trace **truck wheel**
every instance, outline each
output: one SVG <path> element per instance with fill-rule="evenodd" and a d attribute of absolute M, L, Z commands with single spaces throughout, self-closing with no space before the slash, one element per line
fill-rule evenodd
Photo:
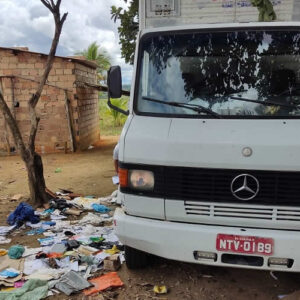
<path fill-rule="evenodd" d="M 143 268 L 147 266 L 149 261 L 148 258 L 149 258 L 149 254 L 146 253 L 136 249 L 132 248 L 128 246 L 125 246 L 125 258 L 128 269 L 134 269 Z"/>

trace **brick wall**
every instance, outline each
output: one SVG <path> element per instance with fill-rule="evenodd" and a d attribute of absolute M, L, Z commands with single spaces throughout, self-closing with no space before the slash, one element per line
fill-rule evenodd
<path fill-rule="evenodd" d="M 45 85 L 42 95 L 37 106 L 37 110 L 41 118 L 36 139 L 36 147 L 38 151 L 43 153 L 56 152 L 65 150 L 65 145 L 69 150 L 71 147 L 71 142 L 65 106 L 65 89 L 67 90 L 67 94 L 70 104 L 74 133 L 79 149 L 85 149 L 89 145 L 99 140 L 99 116 L 95 112 L 98 108 L 98 93 L 93 89 L 88 88 L 83 90 L 76 88 L 75 82 L 79 80 L 94 83 L 96 82 L 96 73 L 95 69 L 80 64 L 65 58 L 56 57 L 51 71 L 48 78 L 48 85 Z M 15 114 L 22 134 L 26 141 L 28 137 L 30 125 L 28 109 L 28 101 L 36 88 L 41 75 L 43 74 L 47 56 L 32 52 L 8 50 L 0 48 L 0 76 L 8 76 L 13 75 L 17 78 L 3 78 L 2 81 L 3 90 L 7 103 Z M 6 130 L 5 132 L 3 115 L 0 112 L 0 148 L 6 149 L 7 143 Z M 19 107 L 12 108 L 13 92 L 15 101 L 19 103 Z M 9 141 L 12 147 L 14 145 L 13 140 L 8 129 Z M 60 89 L 52 86 L 62 87 Z M 97 129 L 95 124 L 98 124 Z"/>
<path fill-rule="evenodd" d="M 78 125 L 79 136 L 78 137 L 80 145 L 79 144 L 80 149 L 86 149 L 90 145 L 94 143 L 99 140 L 100 136 L 99 117 L 99 110 L 98 101 L 99 103 L 98 91 L 94 89 L 90 88 L 85 88 L 77 87 L 77 91 L 78 115 L 79 120 Z M 75 66 L 75 72 L 77 80 L 80 82 L 95 84 L 97 76 L 96 70 L 84 66 L 77 63 Z"/>

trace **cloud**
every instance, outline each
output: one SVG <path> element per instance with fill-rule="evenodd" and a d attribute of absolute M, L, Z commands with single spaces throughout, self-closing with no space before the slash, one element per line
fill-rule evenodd
<path fill-rule="evenodd" d="M 131 81 L 132 67 L 125 64 L 124 60 L 121 58 L 119 40 L 117 30 L 117 25 L 111 20 L 110 9 L 112 5 L 121 6 L 125 6 L 124 0 L 62 0 L 61 11 L 68 12 L 68 16 L 63 28 L 57 54 L 63 56 L 72 55 L 76 52 L 87 48 L 92 42 L 96 41 L 101 47 L 105 47 L 112 59 L 113 64 L 120 64 L 124 70 L 123 75 L 124 81 L 127 83 Z M 0 0 L 1 9 L 0 12 L 0 46 L 10 47 L 11 46 L 27 46 L 32 51 L 48 53 L 54 30 L 54 23 L 53 18 L 49 11 L 37 0 Z"/>

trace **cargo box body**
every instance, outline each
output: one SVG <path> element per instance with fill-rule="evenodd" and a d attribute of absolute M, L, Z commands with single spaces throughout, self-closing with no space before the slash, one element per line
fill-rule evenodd
<path fill-rule="evenodd" d="M 257 7 L 253 7 L 250 0 L 145 0 L 140 0 L 140 29 L 160 27 L 185 25 L 189 24 L 220 23 L 232 23 L 257 22 L 259 14 Z M 271 0 L 275 12 L 277 17 L 275 21 L 300 21 L 300 0 Z"/>

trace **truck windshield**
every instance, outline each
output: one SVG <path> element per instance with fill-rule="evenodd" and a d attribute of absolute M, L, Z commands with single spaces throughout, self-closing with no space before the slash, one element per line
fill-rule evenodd
<path fill-rule="evenodd" d="M 224 118 L 263 117 L 275 118 L 300 117 L 300 35 L 299 31 L 269 30 L 253 30 L 247 31 L 184 33 L 170 33 L 148 34 L 143 37 L 140 43 L 140 52 L 138 72 L 138 90 L 135 102 L 135 108 L 139 114 L 159 114 L 210 117 L 215 117 L 208 110 Z M 166 105 L 162 102 L 177 102 L 207 108 L 207 110 L 198 111 L 182 105 Z M 162 101 L 147 101 L 150 99 L 159 99 Z"/>

